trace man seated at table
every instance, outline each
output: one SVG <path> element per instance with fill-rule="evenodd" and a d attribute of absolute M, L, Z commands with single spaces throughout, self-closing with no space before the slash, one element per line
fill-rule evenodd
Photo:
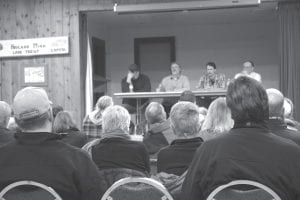
<path fill-rule="evenodd" d="M 251 61 L 247 61 L 243 63 L 243 69 L 240 73 L 236 74 L 234 78 L 236 79 L 237 78 L 241 76 L 246 76 L 254 79 L 261 83 L 261 75 L 258 73 L 254 71 L 254 63 Z"/>
<path fill-rule="evenodd" d="M 225 79 L 225 75 L 220 73 L 217 73 L 216 64 L 213 62 L 208 62 L 206 65 L 206 73 L 202 76 L 201 76 L 198 84 L 196 87 L 196 88 L 201 89 L 208 89 L 221 88 L 225 89 L 226 85 Z M 200 107 L 201 106 L 208 108 L 210 104 L 216 97 L 198 97 L 197 99 L 197 103 Z"/>
<path fill-rule="evenodd" d="M 174 92 L 172 91 L 182 92 L 186 90 L 190 90 L 190 83 L 188 77 L 184 75 L 182 75 L 182 69 L 180 65 L 175 62 L 173 62 L 170 67 L 171 73 L 172 74 L 165 77 L 164 77 L 156 90 L 158 92 Z M 169 98 L 165 98 L 162 103 L 164 107 L 167 114 L 168 115 L 173 104 L 174 105 L 178 100 L 178 98 L 171 97 Z"/>
<path fill-rule="evenodd" d="M 140 72 L 140 67 L 135 64 L 130 64 L 128 74 L 122 79 L 121 86 L 122 92 L 150 92 L 151 90 L 151 85 L 149 77 L 141 73 Z M 126 98 L 124 98 L 122 102 L 123 106 L 131 113 L 137 112 L 136 109 L 137 104 L 137 100 L 133 98 L 132 99 Z M 144 99 L 140 99 L 140 106 L 144 106 L 148 101 L 148 99 L 142 98 Z"/>

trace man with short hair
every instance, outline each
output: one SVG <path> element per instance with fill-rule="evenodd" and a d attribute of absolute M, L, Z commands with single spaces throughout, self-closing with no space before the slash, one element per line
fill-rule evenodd
<path fill-rule="evenodd" d="M 175 136 L 172 131 L 170 125 L 170 121 L 166 119 L 166 113 L 163 107 L 160 103 L 156 102 L 151 102 L 147 107 L 145 111 L 145 116 L 147 124 L 147 131 L 143 140 L 143 142 L 145 145 L 149 154 L 153 154 L 157 153 L 160 149 L 170 144 L 175 138 Z"/>
<path fill-rule="evenodd" d="M 45 90 L 37 87 L 26 87 L 17 92 L 13 102 L 13 109 L 16 122 L 22 131 L 15 134 L 16 141 L 10 143 L 0 147 L 0 190 L 11 183 L 22 180 L 29 180 L 39 182 L 51 187 L 65 200 L 99 200 L 105 191 L 101 191 L 100 186 L 101 182 L 97 168 L 85 152 L 81 150 L 66 144 L 60 141 L 60 135 L 52 133 L 52 125 L 53 117 L 51 103 Z"/>
<path fill-rule="evenodd" d="M 14 132 L 9 130 L 7 127 L 11 116 L 11 109 L 9 105 L 5 102 L 4 101 L 0 101 L 0 145 L 6 144 L 7 143 L 13 140 L 14 140 Z"/>
<path fill-rule="evenodd" d="M 139 66 L 135 64 L 131 64 L 128 69 L 128 73 L 127 73 L 126 77 L 123 78 L 121 82 L 121 86 L 122 92 L 150 92 L 151 90 L 151 85 L 149 77 L 144 74 L 141 73 L 140 70 Z M 135 99 L 124 98 L 122 101 L 123 106 L 130 112 L 128 113 L 132 113 L 136 112 L 137 100 Z M 140 106 L 144 106 L 148 101 L 148 99 L 144 98 L 140 100 Z"/>
<path fill-rule="evenodd" d="M 188 77 L 182 74 L 182 68 L 178 63 L 174 62 L 172 62 L 170 67 L 171 75 L 164 77 L 156 90 L 158 92 L 182 92 L 186 90 L 190 90 L 190 83 Z M 178 101 L 178 98 L 174 97 L 167 97 L 169 98 L 164 98 L 162 105 L 163 105 L 168 117 L 172 106 Z"/>
<path fill-rule="evenodd" d="M 198 106 L 190 102 L 183 101 L 175 104 L 172 108 L 170 114 L 170 119 L 171 127 L 176 137 L 176 139 L 168 146 L 160 150 L 158 154 L 157 165 L 157 172 L 165 172 L 170 174 L 174 174 L 180 176 L 186 171 L 190 164 L 192 160 L 194 154 L 197 148 L 201 145 L 203 141 L 199 134 L 200 129 L 201 125 L 199 118 L 199 111 Z"/>
<path fill-rule="evenodd" d="M 291 130 L 287 128 L 287 124 L 284 121 L 284 96 L 279 90 L 272 88 L 266 90 L 267 94 L 268 94 L 269 110 L 269 119 L 268 124 L 271 131 L 273 133 L 281 137 L 289 139 L 300 145 L 300 133 L 299 131 Z"/>
<path fill-rule="evenodd" d="M 182 75 L 182 69 L 180 65 L 175 62 L 172 62 L 170 68 L 171 71 L 171 75 L 164 77 L 156 90 L 158 92 L 162 92 L 179 91 L 181 92 L 185 90 L 189 90 L 190 89 L 190 85 L 188 77 L 184 75 Z"/>
<path fill-rule="evenodd" d="M 226 87 L 225 76 L 226 75 L 217 72 L 217 68 L 215 63 L 213 62 L 208 62 L 206 65 L 206 73 L 202 76 L 201 76 L 198 84 L 196 87 L 196 88 L 201 89 L 214 89 L 219 88 L 223 89 Z M 209 96 L 207 97 L 198 97 L 197 100 L 197 105 L 208 108 L 210 104 L 213 100 L 217 98 L 217 96 Z"/>
<path fill-rule="evenodd" d="M 246 76 L 254 79 L 261 83 L 261 75 L 258 73 L 254 72 L 254 63 L 251 61 L 247 61 L 243 63 L 243 68 L 242 72 L 239 73 L 235 75 L 235 79 L 241 76 Z"/>
<path fill-rule="evenodd" d="M 206 72 L 200 79 L 197 88 L 204 89 L 221 88 L 225 88 L 226 86 L 225 79 L 225 75 L 223 74 L 217 73 L 216 64 L 213 62 L 208 62 L 206 65 Z"/>
<path fill-rule="evenodd" d="M 228 107 L 231 109 L 232 118 L 235 123 L 233 128 L 227 133 L 208 141 L 204 142 L 196 152 L 185 179 L 182 190 L 182 197 L 187 200 L 205 200 L 213 190 L 220 186 L 235 180 L 250 180 L 258 182 L 269 187 L 279 195 L 281 199 L 289 200 L 300 199 L 300 159 L 300 147 L 293 142 L 275 135 L 270 132 L 267 125 L 269 114 L 268 96 L 265 90 L 259 82 L 246 76 L 242 76 L 234 80 L 228 87 L 226 99 Z"/>

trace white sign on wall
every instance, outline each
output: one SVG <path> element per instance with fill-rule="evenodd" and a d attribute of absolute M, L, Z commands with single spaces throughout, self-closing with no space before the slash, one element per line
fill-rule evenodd
<path fill-rule="evenodd" d="M 60 37 L 56 37 L 38 38 L 27 39 L 11 40 L 0 40 L 0 58 L 3 57 L 21 57 L 26 56 L 47 55 L 64 54 L 68 54 L 69 52 L 69 40 L 68 36 L 64 36 Z"/>

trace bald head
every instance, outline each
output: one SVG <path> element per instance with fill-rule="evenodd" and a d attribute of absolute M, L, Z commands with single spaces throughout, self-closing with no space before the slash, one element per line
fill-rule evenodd
<path fill-rule="evenodd" d="M 272 88 L 266 90 L 268 96 L 269 108 L 269 117 L 283 117 L 284 111 L 283 105 L 284 103 L 284 97 L 282 93 L 279 90 Z"/>
<path fill-rule="evenodd" d="M 10 105 L 9 105 L 5 102 L 4 101 L 0 101 L 0 126 L 3 127 L 7 127 L 9 120 L 9 119 L 11 115 L 11 109 Z"/>

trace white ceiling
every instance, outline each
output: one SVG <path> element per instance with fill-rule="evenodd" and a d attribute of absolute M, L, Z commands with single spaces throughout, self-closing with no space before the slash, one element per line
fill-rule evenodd
<path fill-rule="evenodd" d="M 276 3 L 272 2 L 265 2 L 258 7 L 238 8 L 207 10 L 189 11 L 173 12 L 159 13 L 135 14 L 119 15 L 111 11 L 105 11 L 91 12 L 87 13 L 88 17 L 88 22 L 89 26 L 99 25 L 103 26 L 107 26 L 108 28 L 121 27 L 137 27 L 166 26 L 164 25 L 173 26 L 179 25 L 182 26 L 186 25 L 217 24 L 224 24 L 235 23 L 248 22 L 276 20 Z"/>

